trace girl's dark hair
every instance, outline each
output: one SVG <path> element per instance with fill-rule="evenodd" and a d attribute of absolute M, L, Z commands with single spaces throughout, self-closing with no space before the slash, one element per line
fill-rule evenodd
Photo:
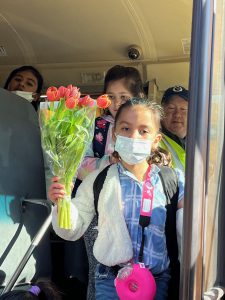
<path fill-rule="evenodd" d="M 32 293 L 31 291 L 27 290 L 14 290 L 6 293 L 0 296 L 0 300 L 33 300 L 37 299 L 44 300 L 61 300 L 62 298 L 60 294 L 57 289 L 52 282 L 46 281 L 39 281 L 34 285 L 40 288 L 40 292 L 38 296 Z"/>
<path fill-rule="evenodd" d="M 105 78 L 104 83 L 103 93 L 106 93 L 109 84 L 112 82 L 119 80 L 124 79 L 125 85 L 128 91 L 135 97 L 142 97 L 144 94 L 142 81 L 141 76 L 139 72 L 136 68 L 132 67 L 127 67 L 119 65 L 115 65 L 107 71 Z"/>
<path fill-rule="evenodd" d="M 32 66 L 22 66 L 18 68 L 13 70 L 9 75 L 5 83 L 4 88 L 4 89 L 8 89 L 8 86 L 14 76 L 15 76 L 19 73 L 25 71 L 29 71 L 36 77 L 38 85 L 37 90 L 34 92 L 40 93 L 42 89 L 43 85 L 43 78 L 39 71 L 35 68 Z"/>
<path fill-rule="evenodd" d="M 162 107 L 158 104 L 154 102 L 147 99 L 141 98 L 132 98 L 120 106 L 115 117 L 115 128 L 120 116 L 125 109 L 135 106 L 140 105 L 144 106 L 147 109 L 151 111 L 155 118 L 156 126 L 159 131 L 160 125 L 160 121 L 163 116 L 163 112 Z M 158 165 L 162 165 L 170 167 L 172 162 L 172 160 L 171 156 L 169 152 L 159 147 L 156 149 L 152 149 L 151 155 L 149 156 L 148 163 L 151 164 L 153 163 Z M 119 154 L 115 151 L 114 150 L 113 156 L 117 159 L 119 159 Z"/>

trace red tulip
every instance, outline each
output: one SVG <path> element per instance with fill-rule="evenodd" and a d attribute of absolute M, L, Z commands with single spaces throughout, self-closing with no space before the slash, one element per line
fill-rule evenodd
<path fill-rule="evenodd" d="M 69 97 L 71 98 L 67 98 L 65 102 L 65 106 L 69 109 L 72 109 L 76 107 L 78 103 L 78 99 L 77 98 Z"/>
<path fill-rule="evenodd" d="M 57 88 L 52 86 L 53 87 L 49 87 L 47 90 L 46 94 L 49 101 L 55 101 L 59 100 L 60 96 Z"/>
<path fill-rule="evenodd" d="M 60 97 L 60 98 L 64 98 L 65 97 L 67 92 L 67 88 L 63 86 L 60 86 L 58 89 L 58 90 Z"/>
<path fill-rule="evenodd" d="M 81 106 L 85 106 L 92 107 L 94 104 L 94 100 L 88 95 L 86 95 L 86 96 L 79 99 L 79 105 Z"/>
<path fill-rule="evenodd" d="M 98 107 L 103 108 L 103 109 L 108 107 L 111 103 L 110 99 L 109 99 L 108 95 L 105 94 L 100 96 L 97 98 L 97 103 Z"/>

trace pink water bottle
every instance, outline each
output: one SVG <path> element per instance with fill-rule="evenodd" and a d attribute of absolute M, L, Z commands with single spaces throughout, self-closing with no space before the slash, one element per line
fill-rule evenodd
<path fill-rule="evenodd" d="M 144 263 L 139 263 L 135 264 L 129 264 L 120 270 L 115 280 L 115 285 L 117 293 L 120 299 L 121 300 L 153 300 L 156 293 L 156 285 L 155 280 L 152 274 L 149 269 L 145 268 Z"/>

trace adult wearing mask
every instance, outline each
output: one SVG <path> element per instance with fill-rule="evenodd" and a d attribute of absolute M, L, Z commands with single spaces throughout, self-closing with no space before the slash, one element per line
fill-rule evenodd
<path fill-rule="evenodd" d="M 4 88 L 20 96 L 30 102 L 31 102 L 35 109 L 36 110 L 38 109 L 39 99 L 40 94 L 43 86 L 43 78 L 39 71 L 35 68 L 32 66 L 22 66 L 18 68 L 13 70 L 9 75 L 5 83 Z"/>
<path fill-rule="evenodd" d="M 162 127 L 162 139 L 160 143 L 160 147 L 170 152 L 172 157 L 172 166 L 180 169 L 185 172 L 185 167 L 186 151 L 185 153 L 186 145 L 187 123 L 188 104 L 189 96 L 189 91 L 181 86 L 175 86 L 167 89 L 163 95 L 161 103 L 164 110 L 165 115 L 161 123 Z"/>

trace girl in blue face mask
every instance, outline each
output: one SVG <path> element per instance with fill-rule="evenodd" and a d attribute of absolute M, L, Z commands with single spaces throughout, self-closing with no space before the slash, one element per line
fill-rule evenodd
<path fill-rule="evenodd" d="M 119 162 L 109 167 L 98 201 L 98 235 L 94 245 L 94 255 L 98 262 L 95 275 L 96 292 L 95 299 L 119 299 L 116 290 L 114 283 L 117 271 L 128 263 L 136 263 L 141 260 L 154 276 L 157 288 L 155 299 L 160 300 L 167 299 L 168 284 L 170 279 L 169 263 L 165 233 L 165 227 L 167 215 L 166 207 L 166 197 L 159 174 L 160 168 L 153 163 L 154 153 L 161 138 L 159 132 L 161 109 L 158 105 L 147 100 L 133 98 L 120 106 L 116 115 L 113 136 L 115 143 L 115 151 L 113 155 Z M 93 184 L 100 171 L 96 170 L 89 175 L 81 184 L 71 207 L 71 216 L 72 230 L 60 229 L 57 224 L 57 206 L 54 208 L 52 221 L 55 232 L 61 237 L 67 240 L 75 240 L 80 238 L 86 231 L 95 214 Z M 65 192 L 64 187 L 58 183 L 53 183 L 49 191 L 50 199 L 56 204 L 58 199 L 63 197 Z M 181 172 L 177 171 L 179 189 L 178 208 L 182 207 L 182 202 L 184 191 L 184 179 Z M 150 222 L 144 229 L 144 240 L 142 229 L 139 223 L 141 213 L 149 217 Z"/>

